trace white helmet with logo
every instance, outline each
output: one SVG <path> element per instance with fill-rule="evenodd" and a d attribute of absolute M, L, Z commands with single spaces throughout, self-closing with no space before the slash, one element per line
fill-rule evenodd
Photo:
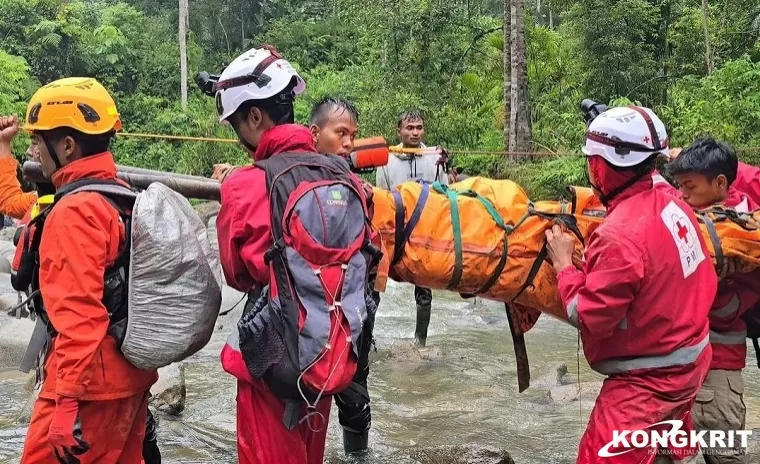
<path fill-rule="evenodd" d="M 664 124 L 654 112 L 648 108 L 633 106 L 629 107 L 619 107 L 610 109 L 601 114 L 592 121 L 587 129 L 585 144 L 582 151 L 587 157 L 597 155 L 602 157 L 611 164 L 618 167 L 629 167 L 637 165 L 645 161 L 653 154 L 668 151 L 669 141 L 667 132 Z"/>
<path fill-rule="evenodd" d="M 222 123 L 226 121 L 244 102 L 254 100 L 264 100 L 282 93 L 291 83 L 295 79 L 294 95 L 300 95 L 306 88 L 305 82 L 293 68 L 291 64 L 286 60 L 271 46 L 251 49 L 238 57 L 223 71 L 214 87 L 216 98 L 217 109 Z"/>

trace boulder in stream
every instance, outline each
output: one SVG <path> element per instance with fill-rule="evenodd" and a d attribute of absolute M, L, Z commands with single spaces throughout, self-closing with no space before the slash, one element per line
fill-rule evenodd
<path fill-rule="evenodd" d="M 552 388 L 558 386 L 567 385 L 572 383 L 572 376 L 568 373 L 568 369 L 565 363 L 556 363 L 549 371 L 549 372 L 535 381 L 531 381 L 531 388 Z"/>
<path fill-rule="evenodd" d="M 565 405 L 579 400 L 593 404 L 598 396 L 602 386 L 602 382 L 591 381 L 576 384 L 557 386 L 550 389 L 548 395 L 555 404 Z"/>
<path fill-rule="evenodd" d="M 204 224 L 208 225 L 210 219 L 218 214 L 221 206 L 219 202 L 211 201 L 207 202 L 200 203 L 194 206 L 196 212 Z"/>
<path fill-rule="evenodd" d="M 0 314 L 0 367 L 7 368 L 17 368 L 20 364 L 34 329 L 35 323 L 28 318 L 16 319 L 15 317 L 7 316 L 4 309 Z M 4 304 L 8 302 L 8 298 L 4 295 L 0 300 Z"/>
<path fill-rule="evenodd" d="M 391 344 L 389 357 L 398 361 L 418 362 L 425 361 L 430 361 L 440 359 L 443 355 L 442 350 L 438 347 L 434 345 L 429 345 L 424 348 L 420 348 L 414 345 L 412 342 L 403 340 L 396 340 Z"/>
<path fill-rule="evenodd" d="M 515 464 L 508 451 L 489 446 L 477 445 L 474 444 L 462 446 L 451 446 L 429 447 L 416 448 L 409 451 L 409 457 L 419 464 Z"/>
<path fill-rule="evenodd" d="M 178 415 L 184 410 L 186 398 L 185 367 L 183 363 L 176 363 L 159 369 L 159 381 L 152 386 L 150 404 L 155 408 L 160 411 L 170 415 Z"/>

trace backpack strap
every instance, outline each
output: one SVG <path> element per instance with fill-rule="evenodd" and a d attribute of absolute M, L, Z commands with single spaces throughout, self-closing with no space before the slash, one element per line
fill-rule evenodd
<path fill-rule="evenodd" d="M 100 193 L 122 216 L 128 216 L 124 206 L 125 204 L 131 209 L 137 196 L 137 192 L 131 188 L 115 180 L 106 180 L 86 178 L 64 186 L 55 193 L 55 204 L 64 197 L 73 194 L 83 192 L 93 192 Z"/>
<path fill-rule="evenodd" d="M 128 309 L 127 299 L 128 287 L 129 266 L 131 257 L 131 243 L 132 235 L 131 224 L 132 212 L 138 193 L 133 189 L 116 180 L 108 180 L 87 178 L 66 185 L 56 192 L 54 205 L 66 196 L 84 192 L 92 192 L 99 193 L 118 213 L 124 223 L 125 229 L 125 245 L 112 266 L 104 271 L 104 289 L 102 301 L 109 313 L 110 322 L 108 333 L 113 336 L 119 346 L 123 343 L 126 332 Z"/>
<path fill-rule="evenodd" d="M 421 192 L 419 198 L 411 215 L 408 223 L 404 226 L 403 215 L 404 211 L 403 202 L 399 191 L 392 192 L 396 206 L 396 237 L 394 253 L 391 265 L 395 265 L 402 257 L 404 248 L 420 218 L 429 195 L 430 188 L 430 184 L 423 182 Z"/>

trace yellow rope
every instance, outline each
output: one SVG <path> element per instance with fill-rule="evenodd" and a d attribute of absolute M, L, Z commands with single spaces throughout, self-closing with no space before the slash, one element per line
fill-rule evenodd
<path fill-rule="evenodd" d="M 500 156 L 528 157 L 543 156 L 581 156 L 580 150 L 574 153 L 568 152 L 553 152 L 549 151 L 537 152 L 529 152 L 494 150 L 484 150 L 450 149 L 446 148 L 448 152 L 461 155 Z M 238 139 L 230 139 L 210 137 L 202 137 L 178 135 L 139 133 L 119 132 L 116 137 L 127 137 L 157 139 L 197 142 L 230 143 L 238 143 Z M 407 154 L 414 154 L 418 155 L 428 153 L 435 148 L 431 147 L 427 148 L 402 148 L 394 146 L 388 147 L 390 153 Z M 749 153 L 760 152 L 760 147 L 738 147 L 736 151 Z"/>
<path fill-rule="evenodd" d="M 207 137 L 199 137 L 175 135 L 147 134 L 149 133 L 137 133 L 119 132 L 116 137 L 122 137 L 149 138 L 156 139 L 179 140 L 183 141 L 206 142 L 229 143 L 238 143 L 238 139 L 227 139 Z"/>

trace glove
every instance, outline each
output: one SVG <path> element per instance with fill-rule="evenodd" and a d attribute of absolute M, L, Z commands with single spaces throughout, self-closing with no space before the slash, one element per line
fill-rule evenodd
<path fill-rule="evenodd" d="M 79 405 L 77 399 L 66 397 L 59 397 L 56 401 L 56 411 L 50 426 L 48 436 L 48 441 L 53 448 L 56 457 L 59 462 L 63 464 L 79 464 L 80 460 L 76 457 L 82 455 L 89 451 L 90 447 L 89 443 L 84 441 L 82 433 L 82 427 L 78 409 Z"/>

